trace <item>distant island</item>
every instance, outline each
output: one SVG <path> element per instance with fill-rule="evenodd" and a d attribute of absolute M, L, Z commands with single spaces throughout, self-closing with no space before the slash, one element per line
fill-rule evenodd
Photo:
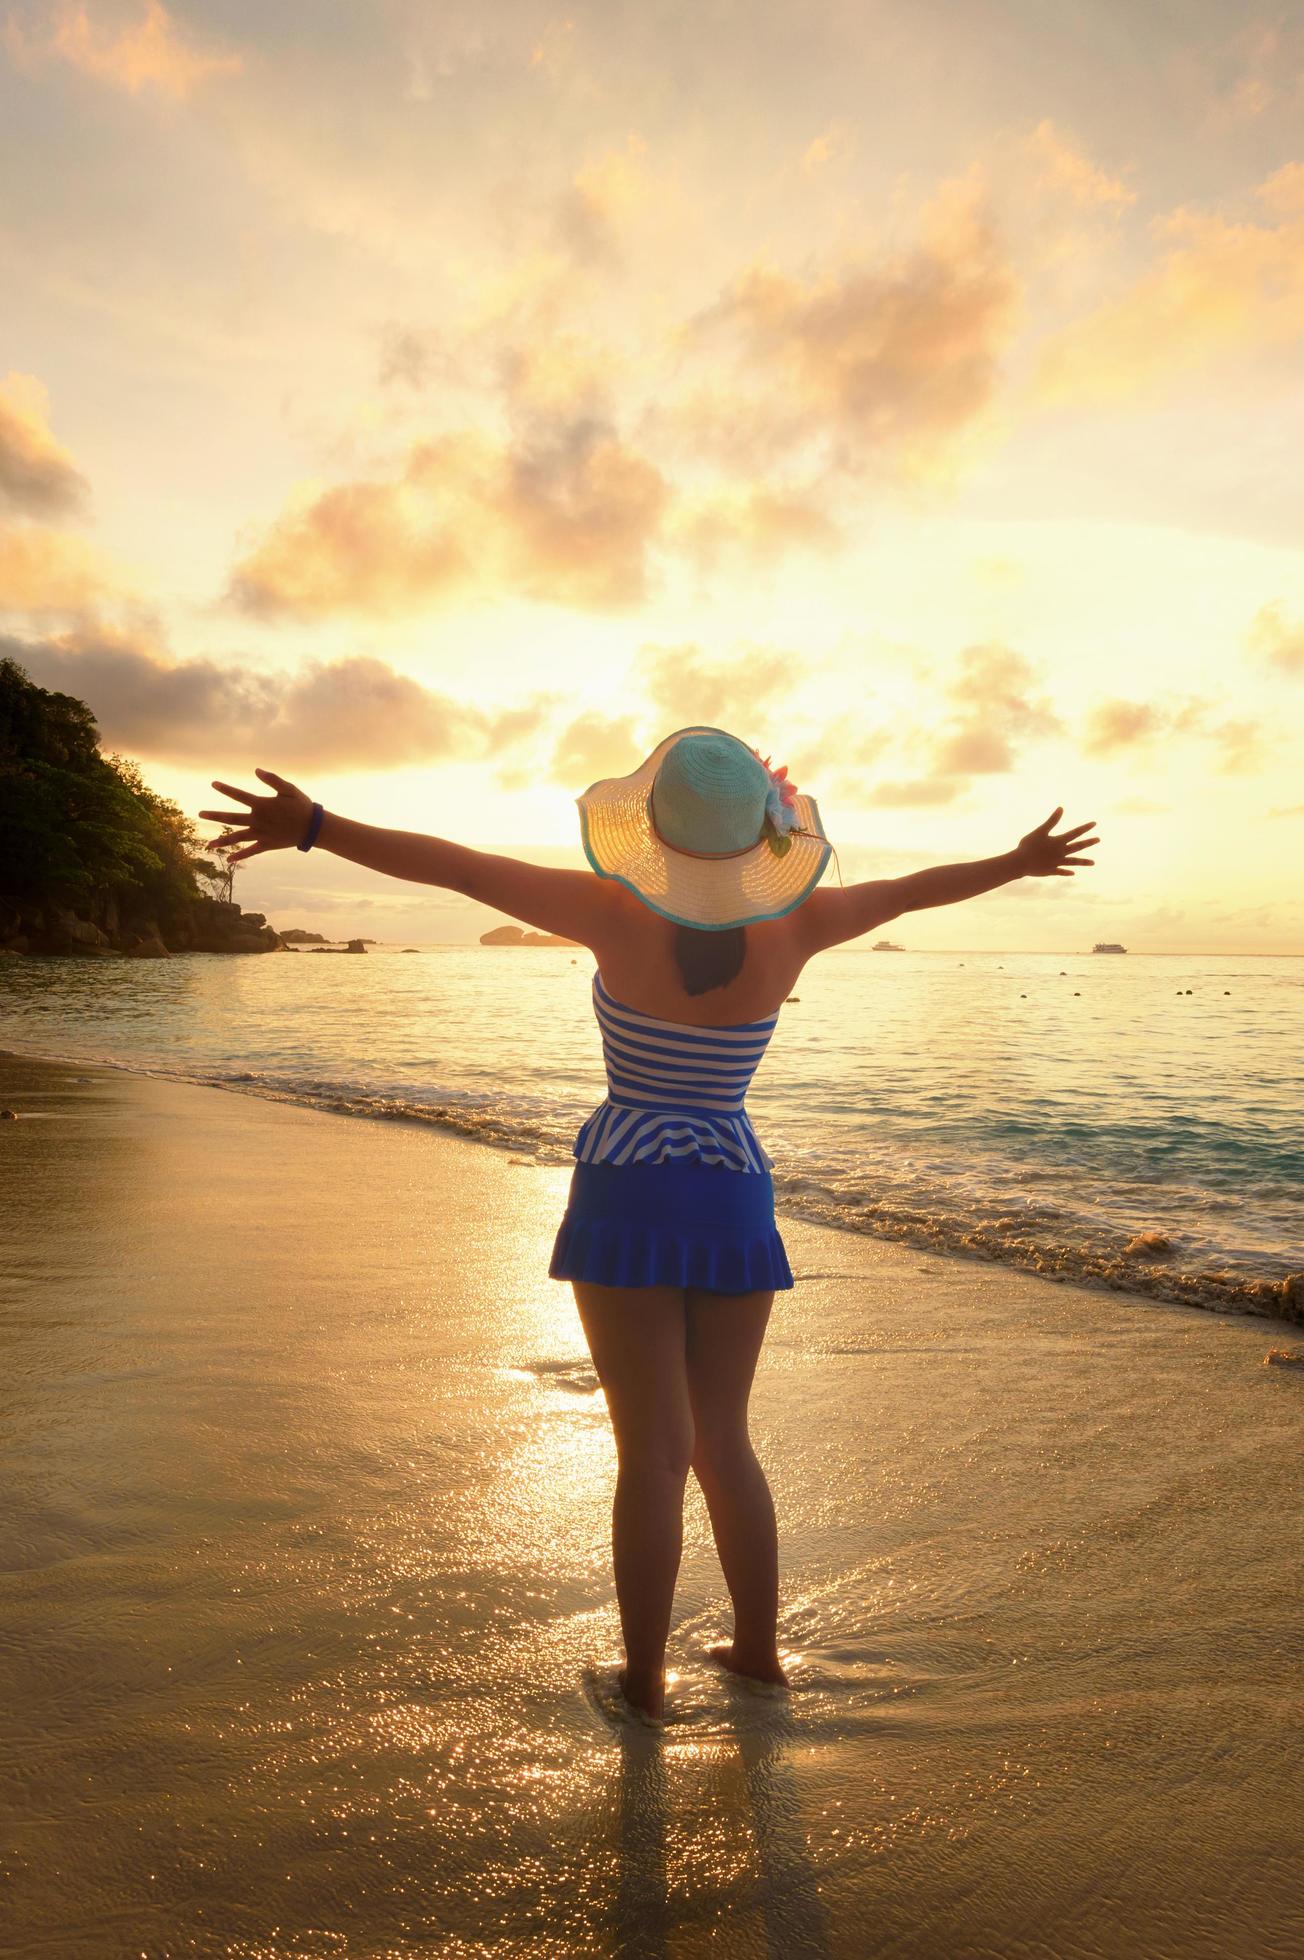
<path fill-rule="evenodd" d="M 906 951 L 904 947 L 885 939 L 874 942 L 871 950 L 876 951 L 893 952 Z"/>
<path fill-rule="evenodd" d="M 1110 942 L 1096 942 L 1092 948 L 1094 954 L 1124 954 L 1127 949 L 1121 944 Z"/>
<path fill-rule="evenodd" d="M 523 930 L 519 927 L 506 925 L 480 935 L 479 943 L 483 945 L 500 946 L 543 946 L 576 947 L 580 943 L 558 935 Z"/>
<path fill-rule="evenodd" d="M 285 951 L 284 941 L 260 913 L 246 913 L 230 899 L 230 867 L 209 850 L 179 806 L 148 788 L 134 760 L 100 752 L 98 728 L 89 706 L 74 696 L 38 687 L 16 660 L 0 658 L 0 955 L 157 958 L 192 952 L 229 954 Z"/>
<path fill-rule="evenodd" d="M 303 929 L 298 928 L 282 929 L 280 936 L 287 945 L 311 944 L 324 945 L 328 943 L 324 935 Z"/>

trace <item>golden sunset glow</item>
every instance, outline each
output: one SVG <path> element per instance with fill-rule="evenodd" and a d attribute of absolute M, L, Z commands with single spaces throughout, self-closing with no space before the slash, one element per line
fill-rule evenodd
<path fill-rule="evenodd" d="M 281 770 L 340 813 L 558 863 L 581 863 L 574 797 L 691 721 L 724 725 L 780 762 L 818 803 L 848 881 L 1003 851 L 1056 805 L 1102 829 L 1094 872 L 1058 886 L 1031 880 L 908 924 L 911 947 L 1077 948 L 1108 938 L 1142 951 L 1304 952 L 1304 587 L 1301 359 L 1304 346 L 1304 24 L 1270 11 L 1187 22 L 1049 13 L 1030 27 L 961 4 L 933 22 L 906 5 L 844 10 L 764 4 L 747 15 L 510 5 L 327 10 L 304 22 L 142 0 L 13 0 L 1 32 L 0 644 L 39 682 L 88 700 L 104 738 L 191 813 L 210 802 L 209 779 Z M 284 925 L 471 940 L 493 919 L 469 901 L 290 852 L 240 867 L 237 896 Z"/>

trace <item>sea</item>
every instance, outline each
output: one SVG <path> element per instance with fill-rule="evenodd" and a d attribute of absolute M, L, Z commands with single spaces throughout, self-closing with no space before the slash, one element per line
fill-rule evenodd
<path fill-rule="evenodd" d="M 749 1114 L 773 1161 L 778 1212 L 868 1235 L 1191 1305 L 1295 1315 L 1304 1298 L 1304 957 L 883 951 L 859 944 L 827 952 L 803 972 L 748 1096 Z M 11 959 L 0 962 L 0 1045 L 21 1053 L 99 1063 L 378 1121 L 434 1126 L 544 1164 L 566 1164 L 577 1127 L 604 1094 L 600 1044 L 590 1002 L 594 959 L 586 949 L 442 945 L 236 957 L 178 956 L 166 961 Z"/>

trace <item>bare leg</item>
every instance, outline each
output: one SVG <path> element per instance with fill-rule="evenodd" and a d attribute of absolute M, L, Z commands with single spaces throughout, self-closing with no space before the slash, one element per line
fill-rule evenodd
<path fill-rule="evenodd" d="M 665 1651 L 682 1548 L 683 1497 L 693 1445 L 693 1422 L 685 1368 L 685 1314 L 683 1289 L 663 1287 L 618 1288 L 573 1280 L 577 1306 L 613 1423 L 618 1455 L 618 1472 L 613 1507 L 613 1566 L 627 1661 L 619 1679 L 627 1700 L 656 1717 L 663 1712 Z"/>
<path fill-rule="evenodd" d="M 688 1385 L 696 1435 L 691 1465 L 702 1489 L 734 1611 L 734 1641 L 711 1646 L 711 1655 L 733 1670 L 765 1681 L 787 1681 L 777 1653 L 778 1559 L 776 1519 L 769 1485 L 748 1436 L 747 1409 L 755 1368 L 773 1300 L 773 1291 L 734 1296 L 689 1289 L 686 1296 Z"/>

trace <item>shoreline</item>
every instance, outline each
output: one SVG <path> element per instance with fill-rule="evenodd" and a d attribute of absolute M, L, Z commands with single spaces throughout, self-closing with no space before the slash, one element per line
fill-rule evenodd
<path fill-rule="evenodd" d="M 948 1237 L 948 1220 L 893 1219 L 890 1213 L 855 1221 L 831 1215 L 827 1206 L 786 1189 L 782 1168 L 775 1173 L 776 1212 L 783 1221 L 833 1231 L 855 1242 L 877 1244 L 1014 1273 L 1057 1287 L 1074 1285 L 1089 1292 L 1143 1299 L 1154 1304 L 1304 1327 L 1304 1271 L 1293 1271 L 1278 1279 L 1167 1271 L 1163 1265 L 1124 1266 L 1119 1255 L 1102 1252 L 1085 1257 L 1079 1248 L 1053 1248 L 1054 1257 L 1033 1241 L 994 1236 L 999 1227 L 977 1228 L 993 1235 L 978 1242 L 969 1227 Z M 386 1099 L 318 1098 L 239 1077 L 215 1078 L 140 1064 L 49 1051 L 0 1049 L 0 1107 L 4 1103 L 3 1068 L 6 1061 L 31 1061 L 53 1067 L 102 1070 L 111 1075 L 237 1095 L 250 1102 L 413 1129 L 517 1155 L 520 1162 L 543 1169 L 570 1171 L 573 1159 L 550 1142 L 498 1119 L 487 1120 L 471 1108 L 463 1115 L 456 1105 L 397 1105 Z"/>

